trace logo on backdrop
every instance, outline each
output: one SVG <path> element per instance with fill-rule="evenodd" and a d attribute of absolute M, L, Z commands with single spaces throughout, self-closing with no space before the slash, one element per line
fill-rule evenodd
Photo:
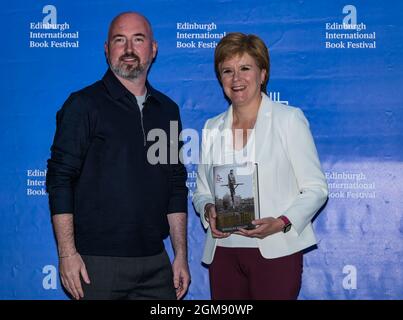
<path fill-rule="evenodd" d="M 44 276 L 42 281 L 42 285 L 45 290 L 53 290 L 57 289 L 57 275 L 58 275 L 56 267 L 53 265 L 45 265 L 42 270 L 42 273 L 46 276 Z"/>
<path fill-rule="evenodd" d="M 345 265 L 343 268 L 343 274 L 345 274 L 347 275 L 343 278 L 342 285 L 345 290 L 356 290 L 357 288 L 357 270 L 355 266 L 353 265 Z"/>
<path fill-rule="evenodd" d="M 43 16 L 42 21 L 36 22 L 32 22 L 28 25 L 30 29 L 29 34 L 29 48 L 49 48 L 54 49 L 75 48 L 79 48 L 79 31 L 72 31 L 70 24 L 66 22 L 58 23 L 57 8 L 53 5 L 45 5 L 42 10 L 42 14 Z"/>
<path fill-rule="evenodd" d="M 28 169 L 27 171 L 26 169 L 27 181 L 27 185 L 26 192 L 27 196 L 46 196 L 46 189 L 45 185 L 46 181 L 46 174 L 47 170 L 35 169 Z"/>
<path fill-rule="evenodd" d="M 332 199 L 369 199 L 376 199 L 376 183 L 362 171 L 349 172 L 345 171 L 330 171 L 324 173 L 328 182 L 329 192 L 329 198 Z"/>
<path fill-rule="evenodd" d="M 192 199 L 194 192 L 194 191 L 196 188 L 197 171 L 195 166 L 193 165 L 187 165 L 186 167 L 188 174 L 187 172 L 187 177 L 186 186 L 187 186 L 189 190 L 188 194 L 188 198 Z"/>
<path fill-rule="evenodd" d="M 217 45 L 220 39 L 226 35 L 226 32 L 219 32 L 217 24 L 213 22 L 209 23 L 185 22 L 177 22 L 176 25 L 176 48 L 181 49 L 214 49 Z"/>
<path fill-rule="evenodd" d="M 343 17 L 340 22 L 325 23 L 325 49 L 376 49 L 376 31 L 370 32 L 366 24 L 358 21 L 357 8 L 353 5 L 345 5 L 342 10 Z"/>

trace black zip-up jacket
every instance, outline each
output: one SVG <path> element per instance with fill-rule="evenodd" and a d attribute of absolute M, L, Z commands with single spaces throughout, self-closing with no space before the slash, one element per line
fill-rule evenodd
<path fill-rule="evenodd" d="M 167 214 L 178 212 L 187 212 L 186 168 L 178 161 L 170 161 L 170 153 L 178 154 L 177 150 L 170 152 L 170 145 L 175 145 L 182 127 L 178 107 L 170 98 L 154 89 L 147 83 L 147 96 L 141 113 L 137 103 L 136 98 L 126 89 L 109 69 L 101 81 L 72 94 L 57 113 L 57 126 L 47 170 L 46 184 L 49 195 L 51 214 L 73 213 L 75 244 L 80 254 L 108 256 L 147 256 L 157 254 L 163 250 L 163 240 L 169 233 Z M 153 155 L 164 155 L 156 153 L 156 141 L 167 147 L 166 151 L 168 163 L 151 164 L 146 158 L 150 146 L 155 145 L 150 150 Z M 166 140 L 147 141 L 147 136 L 151 129 L 161 129 L 168 135 Z M 178 131 L 172 130 L 174 136 L 170 136 L 170 121 L 178 122 Z M 178 143 L 179 150 L 183 143 Z"/>

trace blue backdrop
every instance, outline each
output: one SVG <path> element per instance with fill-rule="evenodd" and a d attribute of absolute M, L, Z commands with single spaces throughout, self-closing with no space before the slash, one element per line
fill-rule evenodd
<path fill-rule="evenodd" d="M 184 127 L 200 131 L 206 119 L 226 110 L 227 104 L 213 70 L 213 54 L 215 45 L 225 33 L 236 31 L 256 34 L 264 39 L 270 50 L 272 67 L 268 91 L 273 99 L 302 108 L 310 123 L 323 167 L 329 183 L 330 195 L 327 205 L 313 222 L 320 244 L 304 256 L 303 284 L 299 299 L 403 299 L 403 221 L 402 217 L 403 157 L 403 67 L 403 4 L 398 1 L 347 1 L 219 0 L 156 0 L 144 1 L 88 0 L 84 1 L 56 0 L 49 2 L 34 0 L 16 0 L 3 4 L 0 22 L 2 31 L 1 72 L 0 147 L 1 152 L 0 179 L 0 299 L 66 299 L 57 274 L 57 256 L 44 185 L 47 159 L 55 128 L 55 114 L 69 94 L 99 79 L 107 68 L 102 50 L 110 20 L 121 11 L 136 10 L 150 18 L 160 48 L 149 77 L 151 83 L 176 101 L 180 107 Z M 200 263 L 205 234 L 189 198 L 189 257 L 192 280 L 186 299 L 210 299 L 207 270 Z M 187 165 L 190 197 L 195 186 L 195 165 Z M 168 239 L 166 244 L 172 257 Z"/>

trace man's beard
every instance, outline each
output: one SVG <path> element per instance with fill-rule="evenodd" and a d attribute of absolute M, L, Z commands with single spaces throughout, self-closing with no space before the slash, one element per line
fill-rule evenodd
<path fill-rule="evenodd" d="M 136 54 L 132 53 L 133 54 L 125 54 L 120 57 L 118 62 L 116 63 L 109 62 L 110 67 L 113 72 L 124 79 L 131 80 L 137 79 L 140 75 L 147 71 L 150 64 L 148 61 L 142 65 L 140 62 L 140 58 Z M 122 60 L 127 58 L 132 58 L 136 60 L 132 61 L 138 63 L 133 65 L 131 64 L 127 64 Z"/>

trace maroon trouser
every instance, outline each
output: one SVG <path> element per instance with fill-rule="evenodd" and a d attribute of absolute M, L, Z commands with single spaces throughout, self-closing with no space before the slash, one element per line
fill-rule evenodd
<path fill-rule="evenodd" d="M 209 268 L 211 294 L 213 300 L 231 299 L 280 300 L 293 300 L 297 299 L 301 284 L 301 280 L 303 265 L 302 252 L 298 252 L 287 256 L 273 259 L 267 259 L 262 256 L 258 248 L 228 248 L 217 246 L 213 261 Z"/>

